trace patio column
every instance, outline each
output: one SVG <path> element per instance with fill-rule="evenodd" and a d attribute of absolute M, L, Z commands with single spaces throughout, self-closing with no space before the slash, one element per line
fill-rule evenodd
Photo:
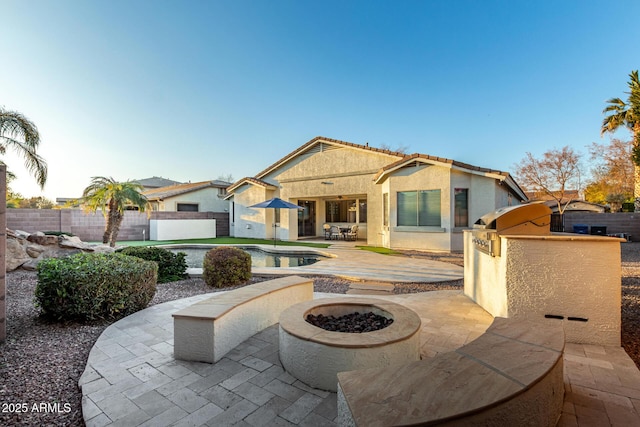
<path fill-rule="evenodd" d="M 0 257 L 1 261 L 0 272 L 0 341 L 4 341 L 6 338 L 6 258 L 6 165 L 0 165 L 0 247 Z"/>

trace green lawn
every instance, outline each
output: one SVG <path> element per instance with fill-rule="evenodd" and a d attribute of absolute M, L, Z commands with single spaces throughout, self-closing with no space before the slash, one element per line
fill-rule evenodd
<path fill-rule="evenodd" d="M 396 254 L 400 254 L 400 252 L 387 248 L 382 247 L 364 246 L 357 245 L 356 247 L 362 250 L 365 250 L 381 254 L 390 255 Z"/>
<path fill-rule="evenodd" d="M 227 244 L 242 245 L 260 244 L 269 245 L 273 245 L 273 240 L 244 238 L 224 237 L 220 237 L 218 238 L 196 239 L 175 240 L 167 241 L 118 241 L 117 244 L 124 246 L 149 246 L 175 244 L 210 244 L 223 245 Z M 320 243 L 298 242 L 278 241 L 276 246 L 304 246 L 320 248 L 326 248 L 330 246 L 329 244 Z"/>

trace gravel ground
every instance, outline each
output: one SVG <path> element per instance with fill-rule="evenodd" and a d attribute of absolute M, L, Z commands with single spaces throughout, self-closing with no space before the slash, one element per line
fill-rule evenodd
<path fill-rule="evenodd" d="M 40 318 L 33 302 L 36 280 L 35 273 L 18 271 L 7 274 L 7 340 L 0 344 L 0 426 L 82 426 L 81 395 L 77 382 L 84 369 L 89 351 L 109 322 L 97 322 L 89 324 L 48 322 Z M 624 348 L 640 368 L 640 243 L 626 243 L 622 246 L 622 338 Z M 151 305 L 213 291 L 200 279 L 188 279 L 178 282 L 158 285 L 156 294 Z M 410 283 L 396 284 L 395 293 L 408 293 L 461 288 L 462 280 L 431 284 Z M 313 277 L 315 290 L 319 292 L 347 293 L 350 281 L 328 277 Z M 422 257 L 462 265 L 462 254 L 442 254 L 410 251 L 398 256 Z M 254 277 L 251 282 L 267 280 L 272 277 Z"/>

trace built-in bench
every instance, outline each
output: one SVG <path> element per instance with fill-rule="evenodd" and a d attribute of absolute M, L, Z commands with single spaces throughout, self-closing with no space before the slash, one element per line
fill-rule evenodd
<path fill-rule="evenodd" d="M 173 313 L 174 323 L 174 355 L 175 359 L 213 363 L 217 362 L 228 352 L 255 334 L 272 325 L 278 323 L 281 312 L 293 304 L 313 299 L 313 280 L 296 276 L 290 276 L 258 283 L 219 294 Z"/>
<path fill-rule="evenodd" d="M 338 425 L 347 426 L 456 425 L 555 426 L 561 414 L 564 395 L 563 372 L 564 330 L 561 321 L 546 319 L 538 322 L 500 318 L 496 318 L 488 330 L 477 339 L 455 351 L 441 354 L 433 358 L 391 367 L 344 372 L 338 374 Z"/>

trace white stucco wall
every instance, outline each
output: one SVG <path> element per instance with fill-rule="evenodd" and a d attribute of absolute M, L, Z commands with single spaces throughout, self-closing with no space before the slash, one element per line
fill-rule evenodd
<path fill-rule="evenodd" d="M 568 342 L 619 346 L 621 326 L 621 273 L 620 240 L 615 238 L 566 234 L 556 234 L 549 236 L 502 236 L 502 256 L 493 258 L 474 250 L 470 232 L 465 235 L 465 294 L 471 298 L 493 315 L 516 318 L 539 319 L 547 315 L 562 316 Z M 569 320 L 569 317 L 588 321 Z"/>
<path fill-rule="evenodd" d="M 247 185 L 238 189 L 234 195 L 234 210 L 233 215 L 230 215 L 230 229 L 234 237 L 269 239 L 273 237 L 274 209 L 252 208 L 248 207 L 274 197 L 273 191 L 268 191 L 264 187 L 255 185 Z"/>
<path fill-rule="evenodd" d="M 163 240 L 195 239 L 198 238 L 216 238 L 216 219 L 168 219 L 166 220 L 150 220 L 150 240 L 154 241 Z"/>

